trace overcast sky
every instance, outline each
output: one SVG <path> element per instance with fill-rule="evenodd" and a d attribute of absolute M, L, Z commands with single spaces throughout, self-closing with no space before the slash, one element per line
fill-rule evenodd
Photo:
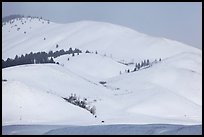
<path fill-rule="evenodd" d="M 2 16 L 4 17 L 13 14 L 21 14 L 26 15 L 41 16 L 46 19 L 56 22 L 63 23 L 67 23 L 82 20 L 88 20 L 108 22 L 121 25 L 126 26 L 143 33 L 154 36 L 165 37 L 170 39 L 179 41 L 186 44 L 202 49 L 202 2 L 184 2 L 180 3 L 176 2 L 175 3 L 171 2 L 160 3 L 156 2 L 153 3 L 149 2 L 109 2 L 60 2 L 48 2 L 50 3 L 42 2 L 43 3 L 35 2 L 3 2 L 2 7 Z"/>

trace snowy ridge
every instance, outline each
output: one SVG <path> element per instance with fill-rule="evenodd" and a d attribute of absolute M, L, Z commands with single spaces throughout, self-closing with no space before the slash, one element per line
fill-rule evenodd
<path fill-rule="evenodd" d="M 167 57 L 183 52 L 193 52 L 201 54 L 200 50 L 186 45 L 179 42 L 170 40 L 163 38 L 158 38 L 146 35 L 132 30 L 128 28 L 117 25 L 113 25 L 109 23 L 105 23 L 90 21 L 81 21 L 74 23 L 63 24 L 49 23 L 41 23 L 46 21 L 35 19 L 30 22 L 29 19 L 22 18 L 27 22 L 22 25 L 20 21 L 16 21 L 12 24 L 6 24 L 2 29 L 2 36 L 3 44 L 2 42 L 3 59 L 7 59 L 9 57 L 14 58 L 16 54 L 19 55 L 32 52 L 40 51 L 44 51 L 48 52 L 51 50 L 56 51 L 56 44 L 59 44 L 59 49 L 63 49 L 67 50 L 71 47 L 74 48 L 78 48 L 84 50 L 84 51 L 88 49 L 93 51 L 97 50 L 99 53 L 104 54 L 111 55 L 120 59 L 130 60 L 134 59 L 139 60 L 146 58 L 153 59 L 162 57 L 163 58 Z M 22 28 L 17 32 L 17 27 Z M 15 24 L 18 26 L 11 28 Z M 22 33 L 26 30 L 26 34 Z M 45 36 L 46 40 L 43 40 Z"/>

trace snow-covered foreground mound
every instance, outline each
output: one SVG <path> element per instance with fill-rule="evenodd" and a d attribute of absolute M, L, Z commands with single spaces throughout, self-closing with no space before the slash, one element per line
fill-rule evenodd
<path fill-rule="evenodd" d="M 23 124 L 21 123 L 28 124 L 37 124 L 35 123 L 44 124 L 50 124 L 50 122 L 59 123 L 64 123 L 65 118 L 66 119 L 73 120 L 77 123 L 80 123 L 89 124 L 85 122 L 89 121 L 90 122 L 94 120 L 87 110 L 86 111 L 71 104 L 66 102 L 60 98 L 49 93 L 45 91 L 41 91 L 31 88 L 20 82 L 14 81 L 13 82 L 9 82 L 6 84 L 3 83 L 3 114 L 4 124 Z M 66 121 L 66 123 L 73 123 L 70 121 Z M 82 117 L 86 117 L 86 120 L 86 121 L 84 121 L 85 119 Z"/>
<path fill-rule="evenodd" d="M 149 124 L 145 125 L 105 125 L 85 126 L 69 126 L 49 125 L 23 125 L 15 126 L 17 125 L 11 126 L 4 126 L 2 127 L 2 131 L 3 135 L 202 135 L 202 126 L 200 125 L 191 125 L 187 126 L 181 125 L 173 125 L 155 124 L 147 125 Z"/>

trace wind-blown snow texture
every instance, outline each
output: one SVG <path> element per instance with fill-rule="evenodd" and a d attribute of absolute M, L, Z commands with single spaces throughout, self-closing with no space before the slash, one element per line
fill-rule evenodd
<path fill-rule="evenodd" d="M 83 53 L 75 56 L 65 55 L 55 58 L 60 64 L 37 64 L 16 66 L 2 69 L 3 78 L 8 81 L 2 83 L 2 113 L 3 125 L 30 124 L 63 125 L 100 125 L 102 121 L 106 121 L 102 124 L 168 124 L 180 124 L 193 125 L 202 123 L 202 51 L 176 41 L 169 40 L 165 38 L 157 38 L 140 33 L 125 27 L 102 22 L 84 21 L 66 24 L 59 24 L 51 22 L 48 24 L 46 20 L 32 19 L 33 20 L 22 18 L 27 23 L 22 24 L 20 20 L 15 20 L 13 24 L 7 24 L 2 27 L 2 57 L 5 61 L 8 57 L 13 58 L 17 55 L 41 51 L 56 51 L 62 49 L 67 50 L 71 47 L 81 49 Z M 73 92 L 82 99 L 87 98 L 91 106 L 96 106 L 97 119 L 88 111 L 65 101 L 61 98 L 71 96 Z M 162 61 L 154 64 L 149 68 L 130 73 L 125 73 L 125 70 L 134 68 L 134 65 L 125 65 L 120 62 L 140 62 L 145 59 L 149 59 L 151 62 L 162 57 Z M 86 49 L 94 53 L 90 54 L 85 53 Z M 104 85 L 100 84 L 101 81 L 106 81 Z M 94 54 L 96 50 L 99 54 Z M 20 30 L 16 31 L 19 26 Z M 55 47 L 58 43 L 58 48 Z"/>
<path fill-rule="evenodd" d="M 33 135 L 159 135 L 202 135 L 202 126 L 200 125 L 191 125 L 187 126 L 181 125 L 169 125 L 159 124 L 153 125 L 149 124 L 151 125 L 109 125 L 83 126 L 73 126 L 53 125 L 23 125 L 15 126 L 17 125 L 11 126 L 3 126 L 2 131 L 3 129 L 3 135 L 28 135 L 26 134 Z"/>

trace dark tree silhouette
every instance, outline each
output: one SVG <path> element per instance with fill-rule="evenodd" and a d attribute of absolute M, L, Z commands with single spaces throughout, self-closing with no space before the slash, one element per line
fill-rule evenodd
<path fill-rule="evenodd" d="M 150 63 L 148 58 L 147 61 L 147 65 L 151 64 Z"/>
<path fill-rule="evenodd" d="M 127 72 L 128 73 L 131 71 L 128 69 Z"/>
<path fill-rule="evenodd" d="M 140 63 L 138 63 L 137 67 L 138 65 L 138 69 L 140 69 Z"/>
<path fill-rule="evenodd" d="M 21 55 L 19 58 L 17 54 L 14 59 L 8 58 L 5 62 L 2 58 L 2 68 L 3 68 L 19 65 L 27 64 L 31 64 L 48 63 L 55 63 L 52 57 L 56 58 L 56 57 L 66 54 L 72 54 L 73 57 L 75 52 L 76 53 L 79 55 L 80 52 L 81 54 L 81 50 L 77 49 L 76 48 L 74 52 L 70 47 L 69 51 L 64 51 L 64 49 L 63 49 L 59 51 L 53 52 L 54 51 L 49 51 L 49 53 L 43 52 L 39 52 L 35 53 L 31 52 L 29 54 Z M 50 59 L 48 58 L 51 57 Z"/>
<path fill-rule="evenodd" d="M 90 53 L 90 50 L 89 52 L 87 49 L 85 53 Z"/>

